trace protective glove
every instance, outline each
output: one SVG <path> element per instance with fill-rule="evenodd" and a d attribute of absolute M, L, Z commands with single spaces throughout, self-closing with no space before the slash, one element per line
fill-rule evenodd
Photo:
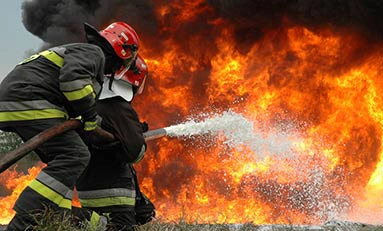
<path fill-rule="evenodd" d="M 147 122 L 142 122 L 141 125 L 142 129 L 144 133 L 148 131 L 149 130 L 149 126 L 148 126 Z"/>

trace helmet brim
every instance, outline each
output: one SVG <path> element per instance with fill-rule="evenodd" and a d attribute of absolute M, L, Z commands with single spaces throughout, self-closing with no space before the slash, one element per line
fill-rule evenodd
<path fill-rule="evenodd" d="M 87 23 L 84 23 L 84 28 L 86 39 L 88 43 L 92 43 L 99 44 L 99 45 L 108 49 L 108 51 L 111 50 L 114 54 L 114 51 L 107 39 L 102 36 L 96 28 L 91 25 Z"/>

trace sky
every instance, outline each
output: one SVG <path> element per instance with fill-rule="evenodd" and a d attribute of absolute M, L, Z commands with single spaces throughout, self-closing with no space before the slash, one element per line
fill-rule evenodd
<path fill-rule="evenodd" d="M 21 7 L 23 0 L 2 0 L 2 5 L 0 9 L 0 26 L 1 30 L 0 47 L 0 82 L 10 70 L 12 70 L 14 66 L 25 58 L 31 51 L 39 49 L 43 43 L 42 40 L 32 34 L 26 30 L 22 22 L 22 12 Z"/>

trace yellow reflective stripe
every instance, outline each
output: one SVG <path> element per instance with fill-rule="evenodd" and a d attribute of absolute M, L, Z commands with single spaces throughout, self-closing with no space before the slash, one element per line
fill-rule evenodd
<path fill-rule="evenodd" d="M 65 198 L 64 197 L 48 187 L 36 180 L 33 180 L 28 186 L 41 195 L 59 206 L 60 207 L 64 208 L 71 209 L 72 203 L 73 202 L 69 199 Z"/>
<path fill-rule="evenodd" d="M 64 58 L 59 55 L 53 51 L 45 50 L 47 51 L 40 52 L 39 54 L 43 56 L 61 68 L 63 66 L 64 62 Z"/>
<path fill-rule="evenodd" d="M 125 197 L 114 197 L 110 198 L 106 198 L 88 199 L 80 199 L 81 205 L 84 207 L 93 207 L 91 208 L 100 207 L 114 206 L 123 205 L 129 205 L 134 206 L 135 204 L 135 198 Z"/>
<path fill-rule="evenodd" d="M 15 121 L 33 120 L 38 119 L 62 118 L 68 118 L 68 115 L 64 112 L 60 110 L 56 109 L 40 109 L 35 110 L 16 111 L 8 112 L 0 112 L 0 122 Z"/>
<path fill-rule="evenodd" d="M 92 97 L 95 98 L 95 96 L 92 85 L 87 85 L 83 88 L 75 91 L 69 92 L 63 92 L 63 93 L 68 100 L 71 101 L 78 100 L 83 98 L 89 95 L 90 94 L 92 94 Z"/>
<path fill-rule="evenodd" d="M 99 226 L 100 216 L 100 215 L 93 211 L 91 215 L 90 222 L 90 223 L 93 228 L 97 228 Z"/>
<path fill-rule="evenodd" d="M 86 121 L 84 124 L 84 130 L 87 131 L 91 131 L 95 129 L 96 129 L 97 125 L 97 121 Z"/>
<path fill-rule="evenodd" d="M 33 55 L 19 63 L 19 65 L 22 64 L 29 62 L 39 57 L 41 55 L 37 54 L 35 54 Z"/>

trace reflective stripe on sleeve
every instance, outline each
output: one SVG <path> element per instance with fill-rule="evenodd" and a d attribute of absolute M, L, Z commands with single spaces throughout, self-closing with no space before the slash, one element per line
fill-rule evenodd
<path fill-rule="evenodd" d="M 0 122 L 15 121 L 19 121 L 40 119 L 61 118 L 68 118 L 66 111 L 64 109 L 52 104 L 45 100 L 33 100 L 31 101 L 4 101 L 0 102 Z"/>
<path fill-rule="evenodd" d="M 84 124 L 84 130 L 87 131 L 92 131 L 96 129 L 97 125 L 97 121 L 86 121 Z"/>
<path fill-rule="evenodd" d="M 73 91 L 67 92 L 63 92 L 63 93 L 68 100 L 71 101 L 78 100 L 83 98 L 91 94 L 94 99 L 95 97 L 94 91 L 92 85 L 87 85 L 81 89 Z"/>
<path fill-rule="evenodd" d="M 41 110 L 30 110 L 26 111 L 6 112 L 0 112 L 0 122 L 15 121 L 33 120 L 40 119 L 61 118 L 68 118 L 67 114 L 61 111 L 59 111 L 55 109 L 43 109 Z"/>
<path fill-rule="evenodd" d="M 91 79 L 87 78 L 82 78 L 84 79 L 79 79 L 71 81 L 65 82 L 60 82 L 60 90 L 64 92 L 70 92 L 79 89 L 81 89 L 88 85 L 92 85 L 93 83 L 93 81 Z"/>
<path fill-rule="evenodd" d="M 53 104 L 46 100 L 31 100 L 27 101 L 0 101 L 0 111 L 20 111 L 32 109 L 53 109 L 64 110 L 64 109 Z"/>

